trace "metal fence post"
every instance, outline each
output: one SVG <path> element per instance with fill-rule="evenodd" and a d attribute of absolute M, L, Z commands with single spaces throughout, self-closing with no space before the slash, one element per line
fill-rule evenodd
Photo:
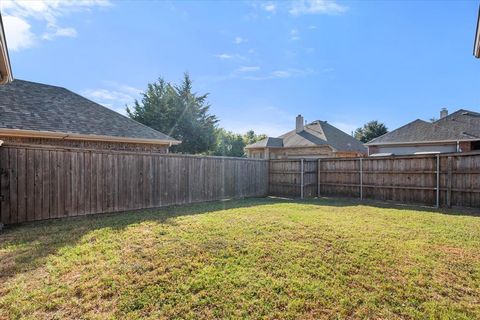
<path fill-rule="evenodd" d="M 301 199 L 305 198 L 304 197 L 304 159 L 301 159 Z"/>
<path fill-rule="evenodd" d="M 440 157 L 437 153 L 436 160 L 436 207 L 439 208 L 440 204 L 440 164 Z"/>

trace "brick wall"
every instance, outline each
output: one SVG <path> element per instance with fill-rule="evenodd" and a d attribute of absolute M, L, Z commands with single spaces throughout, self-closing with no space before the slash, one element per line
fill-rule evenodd
<path fill-rule="evenodd" d="M 379 147 L 377 146 L 368 146 L 369 154 L 371 154 L 369 155 L 374 154 L 379 152 Z"/>
<path fill-rule="evenodd" d="M 463 141 L 459 143 L 459 146 L 462 152 L 470 152 L 472 150 L 471 147 L 471 142 L 469 141 Z"/>

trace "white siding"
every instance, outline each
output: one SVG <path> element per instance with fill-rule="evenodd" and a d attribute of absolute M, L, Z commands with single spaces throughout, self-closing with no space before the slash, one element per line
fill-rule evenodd
<path fill-rule="evenodd" d="M 417 152 L 436 152 L 445 153 L 456 152 L 456 144 L 452 144 L 448 145 L 429 145 L 421 146 L 423 145 L 405 146 L 379 146 L 378 153 L 392 153 L 395 155 L 406 155 L 413 154 Z"/>

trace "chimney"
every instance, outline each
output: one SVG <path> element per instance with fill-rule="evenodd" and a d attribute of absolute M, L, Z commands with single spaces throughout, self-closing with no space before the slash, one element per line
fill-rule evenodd
<path fill-rule="evenodd" d="M 296 133 L 299 133 L 303 131 L 304 129 L 304 120 L 303 116 L 299 114 L 296 118 Z"/>
<path fill-rule="evenodd" d="M 448 110 L 446 108 L 442 108 L 440 112 L 440 119 L 441 119 L 447 116 L 448 114 Z"/>

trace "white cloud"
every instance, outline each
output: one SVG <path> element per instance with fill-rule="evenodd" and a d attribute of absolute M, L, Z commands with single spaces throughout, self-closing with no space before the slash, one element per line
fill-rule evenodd
<path fill-rule="evenodd" d="M 275 13 L 277 9 L 277 7 L 275 3 L 271 2 L 267 2 L 262 5 L 262 8 L 266 11 L 271 13 Z"/>
<path fill-rule="evenodd" d="M 244 38 L 237 36 L 236 38 L 235 36 L 234 42 L 235 44 L 239 44 L 247 42 L 248 40 Z"/>
<path fill-rule="evenodd" d="M 217 54 L 214 56 L 220 59 L 223 60 L 233 59 L 234 56 L 230 54 L 222 53 L 224 54 Z"/>
<path fill-rule="evenodd" d="M 238 54 L 231 54 L 224 53 L 220 54 L 215 54 L 214 56 L 219 59 L 222 60 L 236 60 L 243 61 L 247 59 L 243 56 Z"/>
<path fill-rule="evenodd" d="M 47 40 L 52 40 L 57 37 L 70 37 L 72 38 L 77 36 L 77 32 L 74 28 L 68 27 L 64 28 L 56 28 L 54 31 L 45 33 L 42 35 L 42 39 Z"/>
<path fill-rule="evenodd" d="M 6 37 L 10 48 L 14 51 L 25 49 L 33 46 L 39 39 L 46 40 L 51 40 L 58 37 L 75 37 L 77 32 L 72 26 L 62 26 L 59 21 L 63 17 L 75 12 L 86 11 L 94 7 L 105 7 L 110 5 L 109 0 L 92 0 L 72 1 L 50 0 L 19 0 L 15 1 L 9 0 L 0 0 L 0 9 L 4 16 Z M 32 30 L 33 21 L 41 22 L 34 25 L 40 30 Z"/>
<path fill-rule="evenodd" d="M 258 66 L 243 66 L 239 68 L 235 71 L 240 72 L 252 72 L 260 70 L 260 67 Z"/>
<path fill-rule="evenodd" d="M 139 99 L 140 95 L 143 90 L 126 85 L 113 82 L 105 82 L 105 86 L 108 88 L 86 89 L 81 93 L 90 99 L 115 111 L 125 115 L 126 111 L 125 106 L 127 105 L 131 106 L 135 99 Z"/>
<path fill-rule="evenodd" d="M 296 29 L 292 29 L 289 34 L 290 35 L 290 39 L 291 41 L 295 41 L 300 39 L 298 30 Z"/>
<path fill-rule="evenodd" d="M 6 31 L 6 35 L 8 42 L 8 48 L 13 51 L 17 51 L 28 48 L 34 45 L 35 41 L 35 35 L 30 31 L 31 27 L 29 23 L 23 19 L 18 17 L 7 15 L 3 17 L 4 27 Z"/>
<path fill-rule="evenodd" d="M 296 77 L 303 77 L 308 76 L 314 73 L 314 71 L 310 68 L 303 69 L 289 68 L 290 69 L 278 70 L 273 71 L 266 75 L 256 76 L 248 76 L 244 77 L 244 79 L 251 80 L 261 80 L 278 79 L 282 79 Z"/>
<path fill-rule="evenodd" d="M 301 0 L 292 2 L 292 4 L 289 13 L 296 16 L 307 14 L 340 14 L 346 11 L 348 8 L 339 4 L 333 0 Z"/>
<path fill-rule="evenodd" d="M 290 71 L 280 70 L 276 70 L 278 71 L 273 71 L 271 74 L 272 77 L 277 78 L 287 78 L 292 76 L 292 73 Z"/>

